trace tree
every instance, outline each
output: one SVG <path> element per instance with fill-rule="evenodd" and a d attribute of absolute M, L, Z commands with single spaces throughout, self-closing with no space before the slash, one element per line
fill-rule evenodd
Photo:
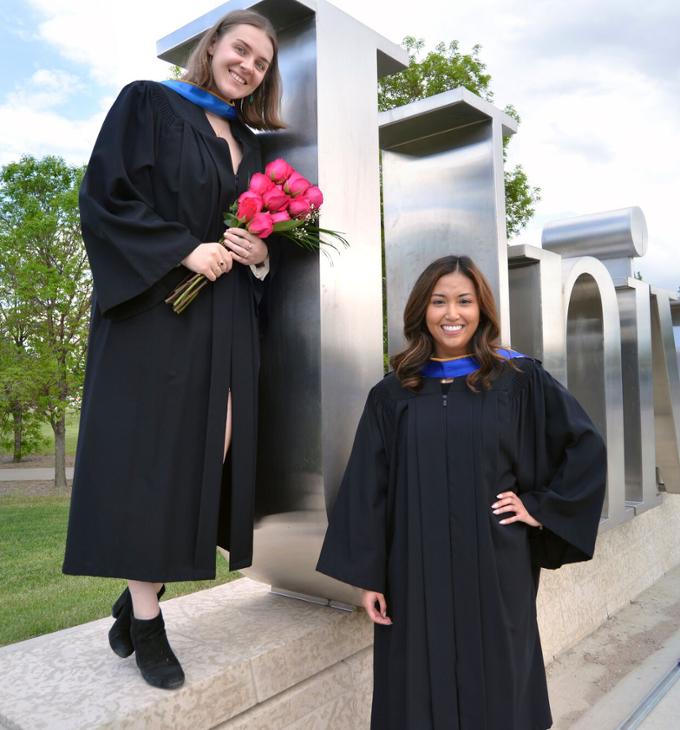
<path fill-rule="evenodd" d="M 0 294 L 0 443 L 4 449 L 11 452 L 15 463 L 21 462 L 24 453 L 31 453 L 42 447 L 45 442 L 40 429 L 42 420 L 37 409 L 39 373 L 35 372 L 35 363 L 27 349 L 28 334 L 22 323 L 20 315 L 12 306 L 12 302 L 3 296 L 7 291 L 1 282 L 0 287 L 6 290 Z"/>
<path fill-rule="evenodd" d="M 78 192 L 85 168 L 67 165 L 61 158 L 45 157 L 39 160 L 26 155 L 19 162 L 6 165 L 0 172 L 0 307 L 8 315 L 0 320 L 3 342 L 10 343 L 13 331 L 22 333 L 21 349 L 26 356 L 28 378 L 35 390 L 32 396 L 36 408 L 52 425 L 55 443 L 55 486 L 65 488 L 65 417 L 67 407 L 77 403 L 82 387 L 91 290 L 91 280 L 85 250 L 81 239 L 78 206 Z M 21 384 L 8 385 L 15 395 L 22 392 Z"/>
<path fill-rule="evenodd" d="M 447 45 L 443 42 L 438 44 L 419 61 L 424 48 L 424 41 L 408 35 L 402 43 L 409 55 L 409 66 L 401 72 L 386 77 L 379 82 L 378 104 L 381 112 L 396 107 L 462 86 L 489 102 L 493 102 L 493 93 L 490 88 L 491 76 L 486 73 L 486 66 L 479 57 L 481 46 L 475 45 L 469 54 L 460 53 L 458 41 L 452 41 Z M 540 199 L 540 188 L 531 186 L 524 170 L 519 164 L 512 169 L 505 171 L 506 221 L 507 236 L 511 238 L 524 228 L 535 212 L 534 206 Z M 520 118 L 515 108 L 509 105 L 504 110 L 518 122 Z M 510 138 L 505 138 L 504 143 L 504 161 L 508 142 Z"/>

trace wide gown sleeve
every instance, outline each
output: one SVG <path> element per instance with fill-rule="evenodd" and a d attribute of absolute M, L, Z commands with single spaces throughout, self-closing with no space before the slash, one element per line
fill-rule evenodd
<path fill-rule="evenodd" d="M 320 572 L 359 588 L 384 593 L 386 588 L 386 558 L 388 461 L 384 444 L 384 431 L 381 421 L 381 404 L 373 389 L 369 395 L 359 423 L 350 457 L 336 500 L 330 515 L 329 524 L 317 567 Z"/>
<path fill-rule="evenodd" d="M 606 487 L 606 451 L 604 441 L 592 421 L 574 397 L 536 362 L 530 375 L 531 383 L 525 390 L 524 415 L 520 423 L 522 450 L 519 466 L 519 484 L 527 490 L 519 494 L 527 510 L 543 527 L 542 531 L 532 527 L 530 533 L 532 560 L 536 566 L 555 569 L 567 563 L 589 560 L 593 554 Z"/>
<path fill-rule="evenodd" d="M 123 89 L 106 118 L 95 145 L 80 192 L 80 207 L 83 236 L 93 275 L 95 292 L 100 309 L 104 312 L 145 292 L 181 262 L 200 242 L 183 224 L 161 218 L 154 209 L 153 175 L 160 125 L 169 121 L 161 118 L 156 93 L 149 82 L 134 82 Z"/>

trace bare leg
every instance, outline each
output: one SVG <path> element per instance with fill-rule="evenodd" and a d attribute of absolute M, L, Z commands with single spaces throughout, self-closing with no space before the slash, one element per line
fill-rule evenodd
<path fill-rule="evenodd" d="M 145 681 L 152 686 L 165 689 L 174 689 L 181 686 L 185 680 L 184 672 L 168 641 L 164 622 L 158 602 L 157 593 L 162 587 L 162 583 L 157 583 L 129 580 L 128 584 L 132 600 L 133 615 L 130 620 L 129 637 L 130 648 L 135 652 L 135 661 Z"/>
<path fill-rule="evenodd" d="M 229 389 L 228 395 L 227 414 L 226 418 L 225 435 L 224 449 L 223 458 L 225 462 L 231 441 L 232 433 L 232 399 L 231 392 Z"/>
<path fill-rule="evenodd" d="M 136 619 L 149 620 L 158 616 L 160 609 L 157 594 L 163 584 L 130 580 L 129 579 L 128 583 L 133 605 L 133 614 Z"/>

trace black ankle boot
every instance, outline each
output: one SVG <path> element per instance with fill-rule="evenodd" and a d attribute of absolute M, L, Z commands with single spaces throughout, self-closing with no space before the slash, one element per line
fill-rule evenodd
<path fill-rule="evenodd" d="M 179 687 L 184 683 L 185 675 L 168 642 L 162 613 L 160 611 L 157 617 L 149 620 L 140 620 L 132 616 L 130 634 L 136 655 L 136 662 L 144 679 L 152 686 L 165 689 L 174 689 Z"/>
<path fill-rule="evenodd" d="M 127 587 L 112 606 L 112 615 L 116 620 L 109 631 L 108 637 L 111 648 L 116 654 L 122 658 L 126 658 L 135 651 L 130 638 L 130 625 L 132 614 L 132 604 L 131 595 Z M 165 586 L 163 585 L 157 594 L 159 600 L 165 592 Z"/>

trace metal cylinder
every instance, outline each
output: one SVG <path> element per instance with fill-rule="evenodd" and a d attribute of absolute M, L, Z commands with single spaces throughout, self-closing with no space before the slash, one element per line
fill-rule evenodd
<path fill-rule="evenodd" d="M 566 259 L 583 256 L 591 256 L 601 259 L 613 259 L 644 256 L 647 249 L 647 228 L 644 214 L 639 207 L 625 208 L 550 222 L 545 226 L 542 236 L 542 247 L 559 254 Z"/>

